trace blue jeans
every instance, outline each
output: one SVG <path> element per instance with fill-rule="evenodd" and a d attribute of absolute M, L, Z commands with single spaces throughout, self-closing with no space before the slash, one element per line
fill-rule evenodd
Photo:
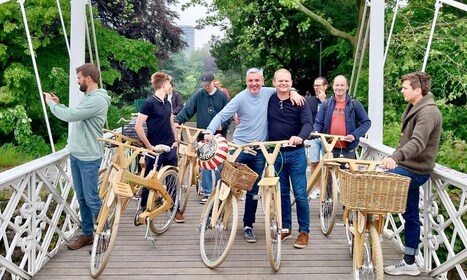
<path fill-rule="evenodd" d="M 255 172 L 259 175 L 257 180 L 255 182 L 252 189 L 246 193 L 245 206 L 243 221 L 245 226 L 253 227 L 253 223 L 255 223 L 255 217 L 257 208 L 258 200 L 253 200 L 254 196 L 258 194 L 258 183 L 262 176 L 264 170 L 265 164 L 265 160 L 264 156 L 260 150 L 258 150 L 256 156 L 241 152 L 237 158 L 235 162 L 244 163 Z"/>
<path fill-rule="evenodd" d="M 408 255 L 418 255 L 418 246 L 420 242 L 420 229 L 419 206 L 419 199 L 420 191 L 419 187 L 423 185 L 429 178 L 431 174 L 417 174 L 406 169 L 402 167 L 398 167 L 387 171 L 388 172 L 408 177 L 411 179 L 409 187 L 408 195 L 407 200 L 407 207 L 405 213 L 402 215 L 405 221 L 404 227 L 405 229 L 405 248 L 404 253 Z"/>
<path fill-rule="evenodd" d="M 169 165 L 176 166 L 177 166 L 178 162 L 177 154 L 177 150 L 178 149 L 174 148 L 169 151 L 170 152 L 160 154 L 158 160 L 156 168 L 156 170 L 158 170 L 163 166 Z M 147 155 L 145 159 L 146 167 L 144 176 L 146 177 L 153 168 L 155 163 L 155 159 Z M 149 193 L 149 189 L 145 188 L 143 188 L 143 192 L 142 190 L 140 205 L 142 209 L 146 209 L 147 200 Z M 166 190 L 170 193 L 171 193 L 170 190 Z"/>
<path fill-rule="evenodd" d="M 212 178 L 212 170 L 209 170 L 201 168 L 201 181 L 202 187 L 204 190 L 204 195 L 207 196 L 212 192 L 213 185 Z M 220 170 L 222 169 L 222 165 L 218 167 L 218 170 L 215 170 L 216 182 L 219 180 L 220 180 Z"/>
<path fill-rule="evenodd" d="M 282 222 L 283 229 L 284 228 L 292 229 L 291 201 L 290 196 L 290 182 L 291 180 L 294 195 L 296 202 L 297 214 L 297 218 L 299 226 L 299 231 L 309 232 L 310 219 L 309 214 L 309 206 L 306 189 L 307 187 L 307 180 L 306 175 L 307 161 L 304 147 L 299 149 L 284 151 L 282 150 L 276 159 L 275 164 L 275 170 L 279 173 L 281 192 Z"/>
<path fill-rule="evenodd" d="M 70 154 L 70 164 L 75 193 L 80 207 L 80 211 L 83 235 L 92 236 L 94 229 L 94 222 L 97 218 L 101 207 L 102 202 L 99 196 L 98 187 L 98 173 L 102 159 L 103 158 L 91 161 L 82 161 Z"/>

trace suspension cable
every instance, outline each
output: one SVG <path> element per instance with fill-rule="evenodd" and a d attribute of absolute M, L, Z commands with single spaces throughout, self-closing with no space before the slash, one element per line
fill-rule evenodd
<path fill-rule="evenodd" d="M 53 138 L 50 127 L 44 96 L 42 93 L 42 90 L 41 83 L 37 66 L 35 58 L 34 51 L 31 38 L 27 20 L 26 13 L 24 8 L 24 4 L 25 0 L 17 0 L 17 1 L 20 5 L 20 7 L 22 15 L 26 33 L 29 47 L 30 54 L 32 61 L 33 66 L 40 97 L 43 111 L 46 123 L 49 138 L 51 147 L 52 153 L 55 153 L 55 150 Z"/>
<path fill-rule="evenodd" d="M 355 80 L 355 84 L 354 91 L 352 95 L 354 97 L 356 97 L 356 93 L 358 88 L 358 84 L 360 77 L 362 67 L 366 49 L 368 39 L 369 35 L 369 31 L 370 29 L 367 24 L 367 27 L 365 31 L 365 34 L 362 50 L 360 57 L 359 68 L 358 66 L 357 76 Z"/>
<path fill-rule="evenodd" d="M 442 7 L 442 3 L 438 0 L 435 5 L 435 12 L 431 29 L 425 54 L 421 71 L 423 71 L 423 73 L 426 69 L 427 62 L 431 46 L 435 28 L 439 12 L 440 8 Z"/>
<path fill-rule="evenodd" d="M 398 12 L 399 4 L 400 0 L 397 0 L 396 4 L 392 21 L 390 31 L 388 37 L 387 44 L 386 42 L 386 47 L 383 59 L 383 65 L 384 67 L 385 63 L 387 55 L 389 48 L 392 35 L 396 19 L 397 14 Z"/>
<path fill-rule="evenodd" d="M 358 56 L 360 49 L 360 44 L 363 32 L 362 32 L 364 25 L 365 21 L 367 21 L 366 17 L 367 11 L 367 9 L 370 4 L 367 0 L 366 2 L 362 17 L 362 23 L 361 21 L 360 31 L 357 43 L 357 47 L 356 49 L 352 71 L 349 88 L 349 92 L 351 92 L 354 79 L 356 66 L 358 58 L 357 56 Z"/>
<path fill-rule="evenodd" d="M 96 62 L 99 72 L 101 72 L 100 61 L 98 51 L 96 35 L 95 26 L 93 15 L 91 0 L 89 0 L 88 3 L 89 11 L 90 15 L 91 27 L 93 38 L 94 46 L 96 57 Z M 103 87 L 102 77 L 100 80 L 100 85 L 102 89 Z"/>

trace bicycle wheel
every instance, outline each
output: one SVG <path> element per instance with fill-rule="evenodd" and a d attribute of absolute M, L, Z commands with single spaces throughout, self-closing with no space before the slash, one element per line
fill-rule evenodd
<path fill-rule="evenodd" d="M 215 199 L 208 200 L 208 203 L 201 221 L 200 232 L 200 253 L 204 264 L 210 268 L 216 268 L 224 261 L 228 254 L 230 249 L 234 242 L 238 223 L 238 204 L 237 199 L 234 195 L 229 194 L 225 201 L 217 201 L 220 203 L 218 210 L 213 210 Z M 213 211 L 216 211 L 218 218 L 216 222 L 211 226 L 211 218 Z M 210 195 L 212 196 L 214 192 Z"/>
<path fill-rule="evenodd" d="M 173 200 L 173 206 L 150 221 L 150 228 L 152 232 L 159 235 L 165 232 L 169 227 L 174 217 L 179 206 L 180 200 L 180 189 L 178 179 L 178 174 L 172 169 L 168 169 L 163 174 L 158 176 L 158 180 L 162 183 L 164 187 L 172 198 Z M 163 204 L 165 200 L 161 195 L 154 195 L 153 207 L 155 209 Z"/>
<path fill-rule="evenodd" d="M 383 280 L 384 276 L 382 251 L 381 246 L 376 228 L 372 223 L 368 223 L 367 231 L 365 234 L 363 253 L 363 262 L 361 268 L 357 268 L 357 264 L 354 255 L 354 279 L 359 280 Z"/>
<path fill-rule="evenodd" d="M 320 199 L 320 220 L 321 230 L 323 234 L 327 236 L 331 233 L 335 223 L 337 207 L 337 199 L 338 195 L 337 186 L 337 179 L 335 169 L 327 166 L 323 166 L 323 176 L 325 176 L 325 182 L 327 182 L 326 190 L 324 194 L 320 194 L 325 197 Z"/>
<path fill-rule="evenodd" d="M 90 267 L 92 277 L 97 278 L 104 270 L 109 259 L 116 239 L 121 213 L 121 200 L 111 192 L 107 197 L 108 199 L 104 200 L 99 216 L 99 227 L 103 222 L 103 228 L 101 233 L 95 233 L 91 252 Z M 111 202 L 109 206 L 109 201 Z"/>
<path fill-rule="evenodd" d="M 376 279 L 379 280 L 383 280 L 384 276 L 384 267 L 382 251 L 379 235 L 375 226 L 373 223 L 370 223 L 369 228 L 370 235 L 371 239 L 372 253 L 373 267 L 376 273 Z"/>
<path fill-rule="evenodd" d="M 181 179 L 180 190 L 180 211 L 182 214 L 185 212 L 189 198 L 189 194 L 191 185 L 192 185 L 193 171 L 193 162 L 190 161 L 189 163 L 182 166 L 181 173 L 180 173 L 182 177 L 179 179 Z"/>
<path fill-rule="evenodd" d="M 272 269 L 276 272 L 279 270 L 281 262 L 281 236 L 280 231 L 278 226 L 278 222 L 276 213 L 275 202 L 273 199 L 272 192 L 268 190 L 266 198 L 264 207 L 265 217 L 265 226 L 266 244 L 268 255 L 269 261 Z"/>
<path fill-rule="evenodd" d="M 348 243 L 350 256 L 353 256 L 354 236 L 354 235 L 352 231 L 353 229 L 353 222 L 354 216 L 353 218 L 354 212 L 352 211 L 351 210 L 348 216 L 348 222 L 345 226 L 345 229 L 347 241 Z"/>

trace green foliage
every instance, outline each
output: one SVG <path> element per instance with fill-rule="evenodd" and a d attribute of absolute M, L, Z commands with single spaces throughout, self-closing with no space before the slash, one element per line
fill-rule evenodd
<path fill-rule="evenodd" d="M 443 131 L 441 142 L 441 146 L 439 151 L 437 155 L 436 162 L 446 166 L 464 173 L 467 173 L 467 144 L 465 141 L 455 137 L 453 131 Z"/>
<path fill-rule="evenodd" d="M 35 159 L 34 155 L 31 155 L 27 153 L 23 153 L 19 148 L 10 143 L 8 143 L 1 146 L 0 147 L 0 169 L 7 169 L 24 163 L 32 160 Z"/>

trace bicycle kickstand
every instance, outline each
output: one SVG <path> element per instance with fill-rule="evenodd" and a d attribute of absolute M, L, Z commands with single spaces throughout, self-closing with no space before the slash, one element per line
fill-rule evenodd
<path fill-rule="evenodd" d="M 150 217 L 146 217 L 146 223 L 147 227 L 146 228 L 145 239 L 148 240 L 152 241 L 154 248 L 156 248 L 156 244 L 155 243 L 156 239 L 152 233 L 150 231 L 150 222 L 151 222 L 149 218 Z"/>

